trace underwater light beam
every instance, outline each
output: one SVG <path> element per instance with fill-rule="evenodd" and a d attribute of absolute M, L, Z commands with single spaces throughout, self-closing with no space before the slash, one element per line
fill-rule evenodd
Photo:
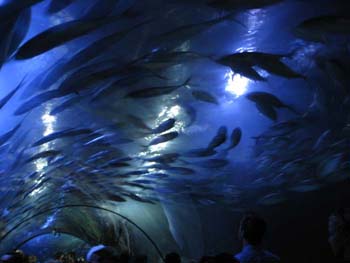
<path fill-rule="evenodd" d="M 248 88 L 248 87 L 250 80 L 238 74 L 235 74 L 231 71 L 230 71 L 224 75 L 227 80 L 227 83 L 225 89 L 227 91 L 236 96 L 236 98 L 237 98 L 245 94 Z"/>

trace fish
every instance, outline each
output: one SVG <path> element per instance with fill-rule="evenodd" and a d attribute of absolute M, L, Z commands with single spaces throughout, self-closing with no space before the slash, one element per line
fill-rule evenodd
<path fill-rule="evenodd" d="M 48 13 L 51 14 L 59 12 L 66 8 L 76 0 L 51 0 L 48 9 Z"/>
<path fill-rule="evenodd" d="M 128 178 L 133 176 L 144 175 L 148 173 L 148 170 L 138 170 L 136 171 L 132 171 L 121 174 L 118 174 L 118 177 L 123 178 Z"/>
<path fill-rule="evenodd" d="M 105 199 L 110 200 L 108 201 L 121 202 L 127 202 L 125 201 L 127 200 L 122 197 L 118 195 L 114 194 L 107 194 L 106 196 L 105 194 Z"/>
<path fill-rule="evenodd" d="M 298 78 L 307 79 L 304 75 L 298 73 L 293 70 L 288 66 L 281 61 L 282 58 L 292 58 L 296 51 L 297 50 L 293 50 L 293 51 L 287 54 L 271 54 L 259 52 L 249 52 L 237 53 L 232 56 L 231 55 L 231 59 L 241 59 L 247 63 L 251 66 L 257 66 L 263 69 L 269 73 L 289 79 Z"/>
<path fill-rule="evenodd" d="M 2 56 L 0 59 L 0 67 L 4 63 L 11 59 L 12 56 L 27 34 L 29 30 L 31 19 L 31 9 L 24 9 L 18 13 L 18 16 L 11 21 L 7 21 L 8 33 L 7 37 L 3 31 L 4 36 L 3 37 L 3 42 L 4 44 L 3 49 L 1 52 Z"/>
<path fill-rule="evenodd" d="M 142 59 L 141 57 L 139 64 L 140 64 L 145 67 L 155 70 L 160 70 L 184 63 L 191 62 L 198 59 L 205 59 L 208 57 L 192 51 L 168 51 L 160 50 L 160 51 L 149 53 L 151 54 L 146 54 Z"/>
<path fill-rule="evenodd" d="M 342 155 L 340 154 L 335 154 L 322 159 L 318 166 L 318 173 L 319 177 L 324 178 L 329 177 L 337 172 L 337 171 L 340 167 L 342 160 Z"/>
<path fill-rule="evenodd" d="M 25 78 L 23 78 L 21 82 L 18 84 L 16 88 L 9 93 L 2 99 L 0 101 L 0 111 L 8 102 L 17 92 L 22 86 Z"/>
<path fill-rule="evenodd" d="M 212 95 L 209 93 L 205 91 L 199 90 L 195 90 L 191 92 L 192 96 L 196 99 L 200 101 L 201 101 L 214 104 L 219 105 L 219 103 L 217 99 Z"/>
<path fill-rule="evenodd" d="M 130 164 L 119 159 L 115 160 L 112 160 L 108 162 L 100 168 L 103 168 L 110 167 L 117 168 L 127 167 L 131 166 Z"/>
<path fill-rule="evenodd" d="M 171 118 L 167 120 L 166 120 L 160 124 L 159 125 L 159 126 L 151 130 L 152 135 L 153 134 L 157 134 L 162 133 L 171 129 L 175 126 L 176 120 L 177 119 Z"/>
<path fill-rule="evenodd" d="M 225 21 L 230 20 L 240 24 L 242 24 L 234 18 L 235 14 L 229 14 L 219 18 L 195 24 L 181 26 L 170 31 L 165 32 L 153 38 L 152 42 L 154 46 L 159 46 L 170 45 L 171 47 L 176 46 L 204 32 L 213 26 Z"/>
<path fill-rule="evenodd" d="M 48 29 L 41 33 L 35 36 L 22 45 L 17 52 L 15 56 L 16 60 L 22 60 L 32 58 L 51 50 L 67 42 L 75 39 L 96 30 L 102 26 L 110 24 L 115 22 L 121 19 L 121 17 L 117 16 L 115 17 L 103 18 L 95 19 L 75 20 L 57 25 Z"/>
<path fill-rule="evenodd" d="M 114 136 L 115 138 L 115 134 L 103 134 L 83 144 L 83 146 L 87 146 L 100 143 L 101 142 L 106 142 L 107 137 L 108 138 L 112 138 L 111 141 L 114 145 L 119 144 L 127 144 L 133 142 L 133 140 L 125 138 L 123 138 L 113 139 Z"/>
<path fill-rule="evenodd" d="M 47 158 L 55 157 L 60 154 L 61 154 L 61 151 L 53 150 L 46 150 L 48 151 L 44 151 L 36 154 L 26 160 L 25 163 L 28 163 L 34 161 L 38 159 Z"/>
<path fill-rule="evenodd" d="M 50 90 L 37 95 L 28 100 L 20 105 L 17 109 L 14 114 L 17 116 L 20 115 L 22 115 L 32 110 L 37 107 L 41 106 L 42 104 L 55 98 L 63 97 L 59 90 Z"/>
<path fill-rule="evenodd" d="M 347 17 L 338 16 L 334 15 L 323 15 L 321 16 L 315 17 L 302 21 L 298 26 L 294 28 L 293 32 L 296 37 L 309 41 L 319 42 L 324 43 L 329 35 L 350 35 L 350 19 Z"/>
<path fill-rule="evenodd" d="M 160 135 L 157 137 L 151 140 L 151 141 L 148 145 L 148 147 L 154 145 L 155 145 L 166 142 L 173 140 L 179 136 L 179 133 L 175 131 L 174 132 L 170 132 Z"/>
<path fill-rule="evenodd" d="M 142 184 L 155 184 L 155 182 L 147 179 L 136 179 L 138 180 L 134 180 L 131 182 Z"/>
<path fill-rule="evenodd" d="M 20 12 L 36 4 L 45 1 L 43 0 L 15 0 L 13 1 L 6 1 L 2 4 L 0 6 L 0 23 L 5 23 L 14 16 Z"/>
<path fill-rule="evenodd" d="M 151 131 L 151 128 L 139 117 L 135 115 L 130 114 L 126 115 L 127 122 L 128 121 L 134 126 L 141 129 Z"/>
<path fill-rule="evenodd" d="M 130 182 L 125 182 L 121 184 L 132 187 L 139 188 L 145 190 L 151 190 L 155 189 L 153 187 L 145 186 L 144 185 Z"/>
<path fill-rule="evenodd" d="M 81 67 L 76 71 L 71 74 L 59 85 L 58 89 L 62 95 L 66 95 L 74 93 L 77 94 L 84 91 L 90 89 L 96 85 L 104 82 L 110 78 L 117 78 L 123 77 L 127 75 L 134 74 L 144 74 L 145 72 L 150 73 L 149 69 L 145 69 L 138 66 L 132 65 L 135 62 L 130 62 L 121 65 L 119 58 L 115 59 L 113 59 L 106 61 L 99 62 L 85 66 Z M 156 73 L 152 72 L 156 78 L 166 79 Z"/>
<path fill-rule="evenodd" d="M 169 175 L 164 173 L 148 173 L 144 175 L 144 176 L 148 178 L 159 179 L 163 179 L 169 177 Z"/>
<path fill-rule="evenodd" d="M 262 103 L 260 102 L 256 102 L 255 105 L 259 112 L 273 121 L 277 121 L 277 113 L 275 109 L 271 105 Z"/>
<path fill-rule="evenodd" d="M 139 23 L 132 27 L 127 29 L 110 34 L 104 37 L 93 42 L 73 55 L 52 68 L 41 82 L 40 85 L 42 87 L 49 87 L 53 84 L 63 75 L 88 62 L 112 48 L 120 41 L 132 32 L 152 22 L 152 20 L 146 20 L 146 21 Z"/>
<path fill-rule="evenodd" d="M 169 171 L 167 172 L 175 173 L 183 175 L 188 175 L 195 174 L 196 172 L 196 171 L 190 168 L 184 167 L 171 166 L 161 165 L 155 165 L 154 168 Z"/>
<path fill-rule="evenodd" d="M 178 85 L 168 86 L 151 87 L 138 90 L 130 92 L 124 97 L 129 98 L 138 99 L 143 98 L 151 98 L 160 96 L 167 95 L 182 87 L 188 86 L 192 78 L 188 78 L 182 83 Z"/>
<path fill-rule="evenodd" d="M 253 67 L 253 66 L 248 63 L 244 61 L 236 61 L 231 58 L 232 55 L 227 55 L 229 56 L 224 56 L 218 59 L 213 60 L 219 64 L 228 67 L 236 74 L 238 74 L 247 78 L 254 81 L 262 81 L 266 83 L 267 79 L 261 76 Z"/>
<path fill-rule="evenodd" d="M 216 154 L 217 152 L 212 148 L 198 148 L 200 149 L 195 149 L 191 150 L 181 153 L 181 156 L 192 158 L 205 157 L 211 156 Z"/>
<path fill-rule="evenodd" d="M 178 153 L 166 153 L 168 154 L 163 154 L 155 157 L 145 158 L 142 160 L 149 162 L 166 163 L 164 164 L 175 162 L 180 156 L 180 154 Z"/>
<path fill-rule="evenodd" d="M 306 192 L 316 191 L 320 189 L 321 189 L 322 186 L 319 184 L 301 184 L 289 188 L 290 191 L 305 193 Z"/>
<path fill-rule="evenodd" d="M 93 133 L 93 131 L 89 129 L 78 129 L 70 128 L 60 131 L 51 133 L 45 136 L 34 143 L 33 142 L 32 147 L 34 147 L 39 146 L 54 140 L 68 137 L 72 137 L 81 135 L 85 135 Z"/>
<path fill-rule="evenodd" d="M 189 127 L 195 123 L 197 119 L 197 111 L 192 106 L 188 105 L 182 105 L 182 108 L 183 106 L 185 112 L 188 117 L 189 121 L 186 123 L 186 127 Z"/>
<path fill-rule="evenodd" d="M 0 146 L 4 145 L 6 142 L 14 136 L 21 126 L 21 123 L 17 125 L 12 129 L 5 133 L 1 135 L 0 136 Z"/>
<path fill-rule="evenodd" d="M 95 3 L 90 6 L 82 17 L 86 19 L 92 19 L 109 16 L 114 10 L 115 7 L 119 0 L 97 0 L 99 1 L 95 1 Z"/>
<path fill-rule="evenodd" d="M 262 8 L 282 2 L 284 0 L 247 0 L 249 1 L 241 0 L 211 0 L 206 3 L 210 7 L 227 11 L 241 10 L 244 9 L 258 9 Z"/>
<path fill-rule="evenodd" d="M 328 130 L 324 131 L 319 137 L 312 148 L 313 151 L 318 151 L 322 148 L 321 147 L 325 146 L 326 143 L 325 142 L 329 141 L 331 137 L 332 132 L 329 128 Z"/>
<path fill-rule="evenodd" d="M 98 101 L 102 99 L 107 99 L 115 93 L 119 91 L 121 89 L 120 88 L 132 86 L 140 81 L 144 81 L 148 78 L 152 79 L 152 78 L 156 77 L 152 74 L 150 74 L 145 72 L 144 74 L 139 74 L 131 75 L 117 79 L 117 80 L 110 83 L 101 89 L 95 92 L 93 96 L 90 101 L 94 102 Z"/>
<path fill-rule="evenodd" d="M 136 194 L 130 193 L 130 192 L 128 193 L 123 193 L 124 196 L 129 197 L 129 198 L 138 202 L 145 203 L 153 204 L 155 203 L 150 200 L 146 199 L 145 199 L 141 197 Z"/>
<path fill-rule="evenodd" d="M 242 137 L 242 132 L 241 128 L 238 127 L 234 129 L 231 134 L 230 139 L 230 146 L 225 150 L 230 150 L 235 148 L 240 142 Z"/>
<path fill-rule="evenodd" d="M 195 165 L 204 168 L 220 168 L 228 165 L 229 163 L 229 161 L 225 159 L 210 159 L 203 161 L 199 162 L 195 162 Z"/>
<path fill-rule="evenodd" d="M 68 108 L 69 108 L 74 105 L 78 103 L 82 100 L 82 97 L 78 96 L 74 96 L 74 97 L 68 99 L 61 104 L 56 107 L 50 111 L 50 115 L 54 116 L 64 111 Z"/>
<path fill-rule="evenodd" d="M 276 205 L 282 203 L 286 201 L 286 197 L 284 196 L 280 193 L 270 193 L 272 194 L 268 194 L 261 198 L 257 203 L 260 205 Z"/>
<path fill-rule="evenodd" d="M 247 98 L 257 104 L 261 104 L 268 105 L 275 108 L 286 108 L 292 112 L 298 115 L 300 114 L 296 111 L 296 110 L 282 102 L 282 101 L 272 94 L 265 92 L 251 92 L 246 95 Z"/>
<path fill-rule="evenodd" d="M 218 130 L 216 134 L 210 142 L 207 147 L 209 149 L 214 149 L 218 147 L 224 143 L 226 142 L 227 138 L 227 127 L 223 126 L 221 126 Z"/>

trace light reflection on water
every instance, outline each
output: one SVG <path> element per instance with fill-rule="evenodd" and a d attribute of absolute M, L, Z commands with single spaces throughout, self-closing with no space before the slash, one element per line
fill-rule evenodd
<path fill-rule="evenodd" d="M 42 123 L 44 127 L 43 136 L 46 136 L 54 132 L 54 126 L 56 122 L 56 117 L 49 114 L 52 108 L 51 104 L 48 104 L 45 109 L 45 111 L 41 118 Z M 41 158 L 34 162 L 36 170 L 41 175 L 46 167 L 49 165 L 47 159 Z M 29 195 L 31 196 L 35 196 L 43 192 L 47 187 L 45 185 L 35 190 Z M 50 145 L 51 144 L 47 143 L 42 145 L 39 148 L 39 152 L 42 152 L 50 150 Z M 41 179 L 34 180 L 35 184 L 39 184 L 44 178 L 40 176 Z"/>
<path fill-rule="evenodd" d="M 235 98 L 237 98 L 245 94 L 248 88 L 248 86 L 250 82 L 250 80 L 238 74 L 235 74 L 231 71 L 230 71 L 224 75 L 227 81 L 226 85 L 225 90 L 231 93 L 237 97 Z"/>

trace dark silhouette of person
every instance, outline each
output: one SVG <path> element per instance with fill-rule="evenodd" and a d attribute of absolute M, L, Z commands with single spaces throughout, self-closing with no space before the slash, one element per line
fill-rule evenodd
<path fill-rule="evenodd" d="M 174 252 L 167 254 L 165 258 L 165 263 L 181 263 L 181 259 L 180 255 Z"/>
<path fill-rule="evenodd" d="M 350 210 L 340 209 L 329 217 L 328 226 L 329 236 L 328 241 L 336 258 L 336 262 L 350 262 Z"/>
<path fill-rule="evenodd" d="M 264 250 L 263 245 L 263 239 L 266 232 L 267 226 L 265 220 L 253 212 L 250 212 L 245 214 L 240 223 L 239 232 L 239 238 L 242 242 L 243 248 L 241 252 L 235 255 L 235 258 L 241 263 L 279 263 L 280 261 L 279 257 L 266 250 Z"/>

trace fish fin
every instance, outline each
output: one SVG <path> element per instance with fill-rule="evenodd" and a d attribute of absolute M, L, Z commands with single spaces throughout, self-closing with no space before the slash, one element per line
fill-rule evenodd
<path fill-rule="evenodd" d="M 180 87 L 185 86 L 183 87 L 189 86 L 192 79 L 192 76 L 189 77 L 185 80 L 183 84 L 180 85 Z"/>
<path fill-rule="evenodd" d="M 247 29 L 247 26 L 243 23 L 235 18 L 237 14 L 236 12 L 233 12 L 229 14 L 224 16 L 220 19 L 221 21 L 230 20 L 240 25 L 246 29 Z"/>

